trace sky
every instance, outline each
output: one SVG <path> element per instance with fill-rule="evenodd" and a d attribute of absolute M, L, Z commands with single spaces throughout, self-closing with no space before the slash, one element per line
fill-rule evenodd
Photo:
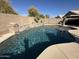
<path fill-rule="evenodd" d="M 79 0 L 10 0 L 10 3 L 13 8 L 19 15 L 26 16 L 28 15 L 28 9 L 33 6 L 37 8 L 40 13 L 46 15 L 46 14 L 52 17 L 53 16 L 62 15 L 66 13 L 70 10 L 79 9 Z"/>

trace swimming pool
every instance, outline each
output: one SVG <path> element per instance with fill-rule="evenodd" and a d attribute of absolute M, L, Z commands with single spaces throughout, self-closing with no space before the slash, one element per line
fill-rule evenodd
<path fill-rule="evenodd" d="M 29 59 L 34 59 L 47 47 L 54 44 L 58 44 L 62 43 L 73 42 L 75 38 L 69 33 L 67 31 L 61 30 L 58 28 L 47 26 L 42 26 L 38 27 L 27 30 L 24 31 L 11 37 L 5 41 L 0 44 L 0 55 L 9 55 L 13 58 L 17 58 L 18 56 L 19 59 L 27 57 L 25 58 Z"/>

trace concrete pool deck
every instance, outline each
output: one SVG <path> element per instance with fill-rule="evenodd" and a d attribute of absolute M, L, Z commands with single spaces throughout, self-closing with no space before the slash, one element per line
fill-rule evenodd
<path fill-rule="evenodd" d="M 37 58 L 38 59 L 79 59 L 79 44 L 74 42 L 72 42 L 70 43 L 58 44 L 50 46 L 41 53 Z"/>
<path fill-rule="evenodd" d="M 69 30 L 69 32 L 77 37 L 79 37 L 79 27 L 75 27 L 75 26 L 73 27 L 77 29 L 75 30 Z"/>
<path fill-rule="evenodd" d="M 10 33 L 5 34 L 0 37 L 0 43 L 4 41 L 15 34 L 15 33 L 10 32 Z"/>
<path fill-rule="evenodd" d="M 74 35 L 79 36 L 79 30 L 69 30 L 70 33 Z"/>

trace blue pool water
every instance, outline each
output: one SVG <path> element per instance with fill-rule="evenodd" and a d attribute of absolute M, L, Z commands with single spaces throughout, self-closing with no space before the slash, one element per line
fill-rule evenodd
<path fill-rule="evenodd" d="M 24 57 L 25 58 L 26 57 L 28 59 L 34 59 L 47 47 L 54 44 L 64 43 L 69 42 L 73 42 L 74 41 L 74 37 L 66 31 L 60 30 L 59 29 L 59 28 L 52 27 L 46 26 L 42 26 L 38 27 L 27 30 L 24 31 L 11 37 L 2 43 L 0 45 L 0 55 L 9 55 L 13 56 L 12 59 L 15 55 L 15 57 L 21 56 L 18 58 L 20 59 Z"/>

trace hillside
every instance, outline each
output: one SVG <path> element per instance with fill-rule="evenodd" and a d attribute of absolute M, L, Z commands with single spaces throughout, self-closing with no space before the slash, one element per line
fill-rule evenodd
<path fill-rule="evenodd" d="M 11 14 L 17 14 L 10 5 L 8 1 L 9 0 L 0 0 L 0 13 Z"/>
<path fill-rule="evenodd" d="M 28 25 L 32 23 L 33 22 L 33 18 L 32 17 L 22 16 L 10 14 L 6 14 L 0 13 L 0 34 L 6 33 L 8 30 L 8 25 L 11 23 L 16 23 L 20 25 L 21 26 Z"/>

